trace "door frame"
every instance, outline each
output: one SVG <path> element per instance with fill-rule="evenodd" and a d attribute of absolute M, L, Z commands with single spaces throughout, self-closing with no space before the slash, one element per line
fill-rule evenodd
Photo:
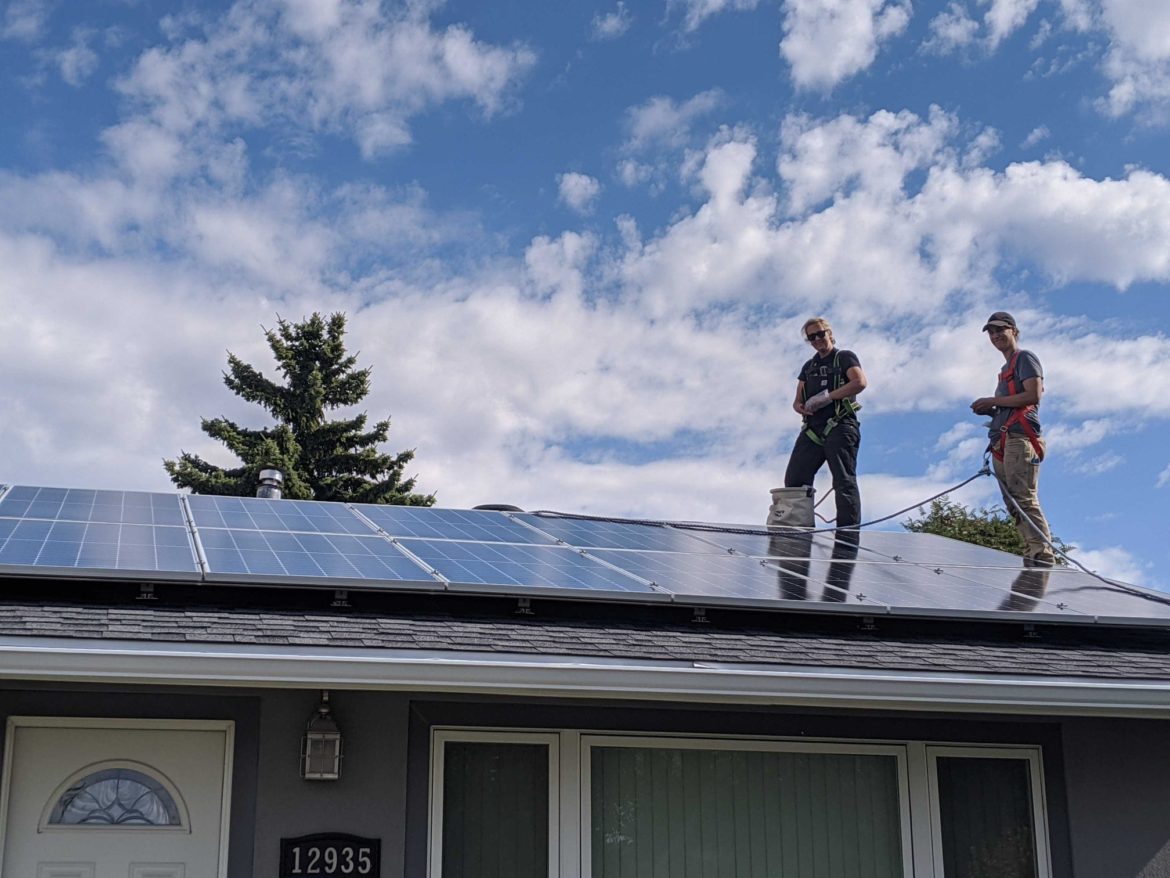
<path fill-rule="evenodd" d="M 235 721 L 229 720 L 112 718 L 106 717 L 10 716 L 7 721 L 2 767 L 0 767 L 0 873 L 2 873 L 10 802 L 13 753 L 17 728 L 67 728 L 116 729 L 158 731 L 172 730 L 183 731 L 216 731 L 224 733 L 224 762 L 222 768 L 218 870 L 215 878 L 227 878 L 228 848 L 233 767 Z"/>

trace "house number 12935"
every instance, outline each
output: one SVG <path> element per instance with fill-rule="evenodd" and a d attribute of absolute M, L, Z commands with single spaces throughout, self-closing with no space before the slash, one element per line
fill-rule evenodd
<path fill-rule="evenodd" d="M 337 834 L 320 834 L 281 840 L 281 865 L 280 878 L 328 878 L 332 876 L 375 876 L 379 873 L 380 840 Z"/>

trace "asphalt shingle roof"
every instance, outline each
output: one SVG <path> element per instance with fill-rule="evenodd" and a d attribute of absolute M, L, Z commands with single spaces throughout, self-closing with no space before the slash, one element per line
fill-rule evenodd
<path fill-rule="evenodd" d="M 383 615 L 309 611 L 103 606 L 64 604 L 11 603 L 0 606 L 0 636 L 192 643 L 274 644 L 294 647 L 448 651 L 724 663 L 1007 674 L 1058 677 L 1147 679 L 1170 678 L 1170 634 L 1160 631 L 1116 631 L 1103 643 L 1056 632 L 1036 640 L 996 640 L 973 633 L 963 636 L 869 632 L 827 633 L 638 622 L 622 623 L 501 617 L 482 619 L 451 618 L 436 614 Z"/>

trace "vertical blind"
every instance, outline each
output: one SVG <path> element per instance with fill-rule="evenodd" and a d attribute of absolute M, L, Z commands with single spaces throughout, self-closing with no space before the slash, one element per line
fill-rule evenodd
<path fill-rule="evenodd" d="M 446 742 L 445 749 L 443 791 L 442 878 L 548 878 L 549 793 L 548 750 L 546 745 L 467 742 Z"/>
<path fill-rule="evenodd" d="M 939 813 L 945 878 L 1037 878 L 1029 762 L 1022 759 L 965 757 L 939 757 L 936 764 L 939 798 Z"/>
<path fill-rule="evenodd" d="M 899 878 L 903 875 L 897 759 L 886 755 L 665 748 L 595 747 L 591 749 L 591 878 Z"/>

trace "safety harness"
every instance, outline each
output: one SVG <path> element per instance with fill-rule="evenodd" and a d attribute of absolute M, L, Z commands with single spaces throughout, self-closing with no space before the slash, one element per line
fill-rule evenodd
<path fill-rule="evenodd" d="M 803 432 L 812 442 L 818 445 L 823 445 L 825 439 L 844 418 L 855 415 L 862 408 L 852 397 L 835 401 L 835 408 L 833 416 L 826 422 L 823 432 L 819 434 L 810 426 L 806 417 L 802 423 Z M 836 350 L 833 357 L 832 366 L 831 392 L 843 386 L 846 382 L 839 365 L 840 350 Z M 804 385 L 804 398 L 801 403 L 807 402 L 809 395 L 807 380 Z"/>
<path fill-rule="evenodd" d="M 1015 424 L 1020 424 L 1038 459 L 1043 462 L 1045 454 L 1044 447 L 1030 422 L 1027 418 L 1027 414 L 1035 410 L 1035 405 L 1030 404 L 1022 407 L 1013 408 L 1007 419 L 1001 427 L 998 439 L 993 439 L 990 449 L 998 461 L 1003 460 L 1009 428 Z M 1021 383 L 1016 380 L 1016 366 L 1020 351 L 1016 350 L 998 377 L 1000 382 L 1007 382 L 1007 395 L 1016 395 L 1022 391 Z"/>

